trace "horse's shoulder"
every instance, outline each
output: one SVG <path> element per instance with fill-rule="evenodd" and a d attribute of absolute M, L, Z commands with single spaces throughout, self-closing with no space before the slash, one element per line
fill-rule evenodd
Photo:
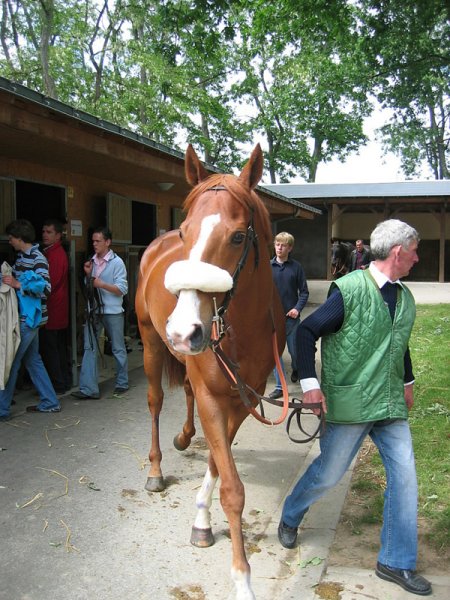
<path fill-rule="evenodd" d="M 145 288 L 148 283 L 152 286 L 159 286 L 164 287 L 163 282 L 165 272 L 170 264 L 175 261 L 180 259 L 182 255 L 182 242 L 179 236 L 178 230 L 171 230 L 161 235 L 151 242 L 142 257 L 140 264 L 140 271 L 142 284 Z"/>

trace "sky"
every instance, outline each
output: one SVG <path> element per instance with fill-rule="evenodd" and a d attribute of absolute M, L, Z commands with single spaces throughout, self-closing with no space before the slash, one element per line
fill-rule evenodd
<path fill-rule="evenodd" d="M 405 177 L 400 170 L 400 159 L 391 153 L 385 156 L 382 155 L 381 146 L 373 140 L 364 147 L 360 149 L 359 154 L 352 153 L 344 164 L 336 160 L 325 164 L 321 163 L 318 168 L 316 178 L 316 183 L 367 183 L 390 182 L 404 181 Z"/>
<path fill-rule="evenodd" d="M 388 114 L 380 109 L 376 108 L 373 114 L 365 121 L 364 130 L 369 139 L 368 143 L 360 149 L 358 153 L 351 153 L 344 164 L 336 160 L 326 164 L 320 163 L 317 170 L 316 183 L 372 183 L 405 181 L 405 177 L 400 168 L 400 160 L 396 155 L 389 153 L 384 156 L 380 145 L 375 138 L 375 129 L 387 122 Z M 424 163 L 420 177 L 414 178 L 424 180 L 432 178 L 432 173 Z M 301 178 L 291 180 L 291 183 L 305 183 Z"/>

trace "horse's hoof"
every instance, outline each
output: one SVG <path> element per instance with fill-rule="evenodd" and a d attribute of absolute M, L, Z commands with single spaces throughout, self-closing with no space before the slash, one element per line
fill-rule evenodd
<path fill-rule="evenodd" d="M 164 478 L 161 476 L 157 477 L 148 477 L 145 485 L 145 489 L 150 492 L 160 492 L 164 490 L 165 490 L 166 485 L 165 487 Z"/>
<path fill-rule="evenodd" d="M 213 545 L 215 540 L 214 539 L 211 528 L 205 529 L 195 528 L 197 527 L 193 526 L 190 540 L 191 544 L 197 547 L 204 548 L 209 547 Z"/>
<path fill-rule="evenodd" d="M 183 444 L 179 441 L 185 436 L 182 436 L 182 434 L 178 434 L 174 437 L 173 441 L 174 447 L 179 451 L 184 451 L 190 445 L 190 441 L 188 441 Z M 185 440 L 187 439 L 186 437 Z"/>

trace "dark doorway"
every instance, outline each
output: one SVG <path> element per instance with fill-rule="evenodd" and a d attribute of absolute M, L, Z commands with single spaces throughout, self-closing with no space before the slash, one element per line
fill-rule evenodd
<path fill-rule="evenodd" d="M 156 206 L 152 204 L 149 204 L 136 201 L 132 201 L 132 244 L 146 246 L 156 238 Z"/>
<path fill-rule="evenodd" d="M 27 219 L 32 223 L 35 228 L 36 234 L 36 240 L 40 240 L 43 223 L 46 219 L 53 218 L 59 219 L 61 222 L 66 223 L 65 188 L 35 183 L 27 181 L 16 180 L 16 210 L 17 218 Z"/>

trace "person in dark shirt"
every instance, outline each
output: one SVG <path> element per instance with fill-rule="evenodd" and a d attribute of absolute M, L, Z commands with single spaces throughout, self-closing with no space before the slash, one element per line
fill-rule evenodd
<path fill-rule="evenodd" d="M 364 246 L 364 241 L 360 239 L 355 242 L 356 247 L 351 253 L 350 260 L 349 272 L 359 269 L 366 269 L 370 263 L 371 257 L 369 249 Z"/>
<path fill-rule="evenodd" d="M 292 369 L 291 378 L 292 383 L 298 381 L 298 368 L 296 352 L 295 339 L 297 328 L 300 322 L 300 314 L 307 302 L 309 296 L 309 292 L 305 275 L 302 265 L 297 261 L 291 258 L 290 254 L 294 246 L 295 239 L 290 233 L 282 232 L 276 235 L 274 239 L 275 255 L 271 261 L 273 279 L 281 299 L 286 318 L 286 339 L 289 353 L 291 357 L 291 365 Z M 275 389 L 268 395 L 274 400 L 283 396 L 279 374 L 275 368 L 274 373 L 276 381 Z M 284 371 L 283 360 L 280 358 L 282 367 Z"/>

